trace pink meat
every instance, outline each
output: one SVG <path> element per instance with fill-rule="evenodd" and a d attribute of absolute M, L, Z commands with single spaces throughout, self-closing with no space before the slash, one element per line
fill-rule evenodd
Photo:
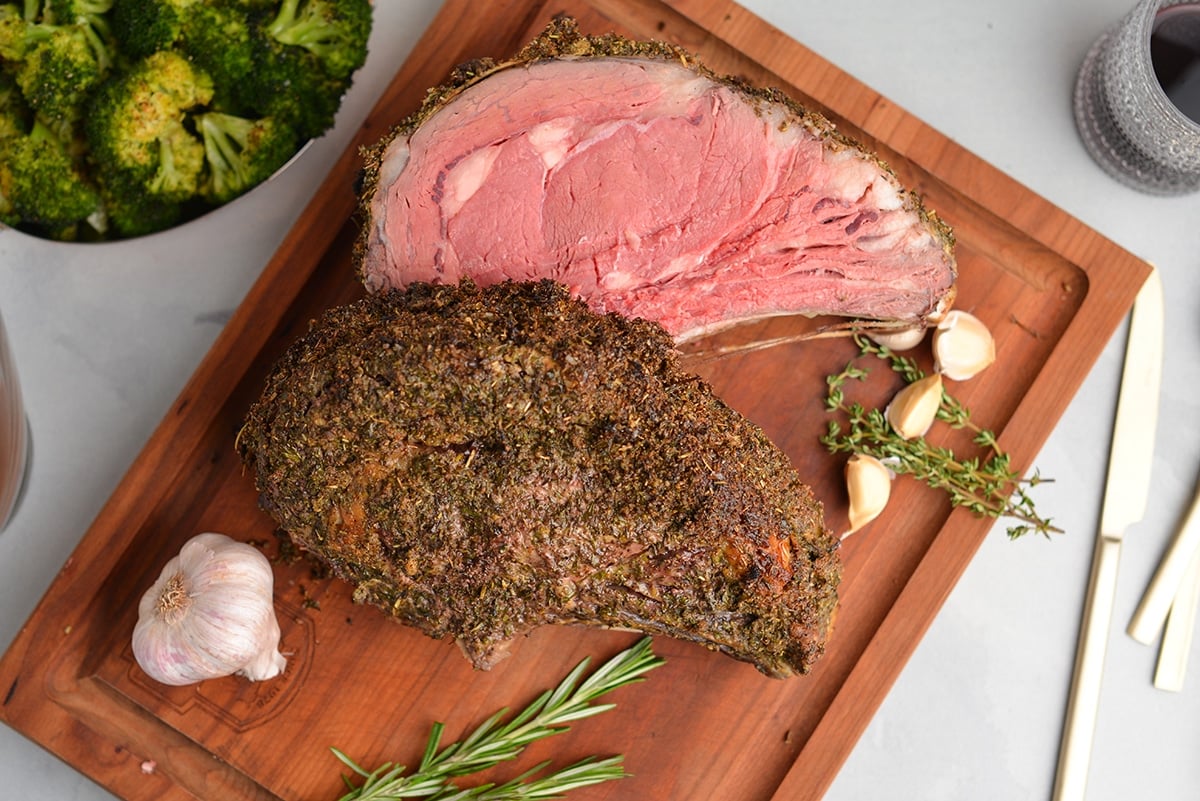
<path fill-rule="evenodd" d="M 383 150 L 369 210 L 361 270 L 371 291 L 418 282 L 451 283 L 468 276 L 481 286 L 507 280 L 551 278 L 565 284 L 595 309 L 656 320 L 680 341 L 748 319 L 781 314 L 836 315 L 920 322 L 944 309 L 952 299 L 955 271 L 948 234 L 880 162 L 784 103 L 768 101 L 674 61 L 610 57 L 583 59 L 560 58 L 502 69 L 467 88 L 424 120 L 410 135 L 397 135 Z"/>

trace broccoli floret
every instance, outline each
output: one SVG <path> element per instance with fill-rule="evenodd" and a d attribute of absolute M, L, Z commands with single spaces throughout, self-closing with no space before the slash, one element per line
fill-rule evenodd
<path fill-rule="evenodd" d="M 211 100 L 213 89 L 211 79 L 204 73 L 195 69 L 187 59 L 173 51 L 161 51 L 142 60 L 125 72 L 117 74 L 100 86 L 89 102 L 84 131 L 96 162 L 103 169 L 144 171 L 157 165 L 160 140 L 173 134 L 188 110 L 205 105 Z"/>
<path fill-rule="evenodd" d="M 19 137 L 24 134 L 24 128 L 22 118 L 17 112 L 6 109 L 0 109 L 0 140 Z"/>
<path fill-rule="evenodd" d="M 182 33 L 184 21 L 191 8 L 201 0 L 114 0 L 110 16 L 112 33 L 120 43 L 121 51 L 133 59 L 140 59 L 175 45 Z"/>
<path fill-rule="evenodd" d="M 96 4 L 101 0 L 55 0 L 62 5 L 60 12 L 71 17 L 55 17 L 51 7 L 42 8 L 40 3 L 27 3 L 23 13 L 11 4 L 0 8 L 0 52 L 5 70 L 12 74 L 30 106 L 41 116 L 53 124 L 77 119 L 84 98 L 100 81 L 111 67 L 113 54 L 106 23 L 101 15 L 86 13 L 87 9 L 104 7 Z"/>
<path fill-rule="evenodd" d="M 23 59 L 28 48 L 48 37 L 54 28 L 72 28 L 87 41 L 102 72 L 110 68 L 113 62 L 115 46 L 106 16 L 111 7 L 112 0 L 26 0 L 22 10 L 12 3 L 0 7 L 0 57 L 10 61 L 19 61 Z"/>
<path fill-rule="evenodd" d="M 108 17 L 113 0 L 51 0 L 45 11 L 46 17 L 58 25 L 66 26 L 70 25 L 78 28 L 91 46 L 102 75 L 107 73 L 113 66 L 118 54 L 117 44 L 112 35 Z"/>
<path fill-rule="evenodd" d="M 329 76 L 322 68 L 316 55 L 303 48 L 283 45 L 271 38 L 260 28 L 253 32 L 254 67 L 237 88 L 236 105 L 257 115 L 270 116 L 296 130 L 298 142 L 319 137 L 333 126 L 342 98 L 348 86 L 348 81 Z"/>
<path fill-rule="evenodd" d="M 12 142 L 25 137 L 27 129 L 27 119 L 30 115 L 24 107 L 23 99 L 16 87 L 7 75 L 0 73 L 0 224 L 16 225 L 19 221 L 10 198 L 12 179 L 8 165 L 11 158 L 9 152 Z"/>
<path fill-rule="evenodd" d="M 96 189 L 88 183 L 61 143 L 47 126 L 36 120 L 28 134 L 0 138 L 0 219 L 11 225 L 23 225 L 35 228 L 54 238 L 69 238 L 74 226 L 97 212 L 100 202 Z"/>
<path fill-rule="evenodd" d="M 44 10 L 44 14 L 57 24 L 65 24 L 79 21 L 84 19 L 89 20 L 101 17 L 109 12 L 113 5 L 113 0 L 47 0 Z"/>
<path fill-rule="evenodd" d="M 204 150 L 202 141 L 185 126 L 188 112 L 211 101 L 213 90 L 211 79 L 175 51 L 161 51 L 146 58 L 102 84 L 89 101 L 84 130 L 100 182 L 107 188 L 106 199 L 130 191 L 147 195 L 164 204 L 181 203 L 197 195 L 203 179 Z M 109 209 L 115 228 L 122 234 L 131 235 L 131 231 L 122 227 L 126 217 Z"/>
<path fill-rule="evenodd" d="M 253 68 L 254 60 L 251 32 L 254 23 L 250 11 L 233 3 L 200 3 L 190 7 L 185 14 L 177 48 L 209 74 L 218 90 L 219 102 L 227 106 L 234 89 Z"/>
<path fill-rule="evenodd" d="M 0 72 L 0 139 L 4 139 L 22 136 L 27 132 L 32 114 L 17 86 L 7 74 Z"/>
<path fill-rule="evenodd" d="M 40 115 L 53 120 L 70 120 L 78 117 L 81 105 L 91 89 L 99 83 L 103 75 L 103 69 L 82 26 L 38 26 L 31 26 L 32 35 L 24 58 L 13 74 L 27 101 Z"/>
<path fill-rule="evenodd" d="M 337 78 L 346 79 L 364 63 L 367 53 L 367 45 L 372 23 L 372 10 L 370 0 L 283 0 L 277 14 L 266 29 L 269 36 L 284 45 L 303 47 L 317 56 L 326 72 Z"/>
<path fill-rule="evenodd" d="M 110 237 L 134 237 L 154 233 L 170 227 L 184 219 L 186 204 L 181 202 L 168 202 L 145 191 L 140 183 L 130 180 L 128 176 L 119 173 L 108 175 L 101 187 L 105 232 Z"/>
<path fill-rule="evenodd" d="M 253 64 L 250 31 L 260 13 L 235 0 L 116 0 L 111 17 L 114 36 L 120 41 L 123 52 L 136 60 L 163 50 L 172 49 L 186 55 L 211 76 L 223 106 L 228 106 L 234 87 L 250 70 Z"/>
<path fill-rule="evenodd" d="M 31 129 L 35 115 L 12 77 L 0 71 L 0 139 L 25 135 Z M 86 146 L 79 131 L 79 127 L 74 120 L 62 121 L 38 117 L 38 121 L 57 138 L 72 161 L 83 164 Z"/>
<path fill-rule="evenodd" d="M 181 120 L 168 125 L 158 139 L 158 158 L 156 170 L 145 187 L 157 198 L 167 202 L 184 202 L 200 195 L 205 164 L 205 149 L 203 143 L 183 125 Z"/>
<path fill-rule="evenodd" d="M 295 127 L 299 141 L 318 137 L 332 127 L 343 96 L 350 85 L 353 71 L 364 63 L 371 22 L 370 0 L 284 0 L 276 14 L 265 18 L 252 31 L 253 67 L 239 86 L 237 100 L 242 107 Z"/>
<path fill-rule="evenodd" d="M 206 188 L 206 197 L 212 202 L 223 203 L 239 195 L 267 179 L 295 153 L 298 143 L 293 129 L 270 117 L 254 120 L 216 112 L 211 112 L 197 116 L 197 125 L 203 136 L 209 171 L 209 182 Z"/>
<path fill-rule="evenodd" d="M 4 65 L 7 70 L 9 62 L 16 62 L 23 59 L 25 51 L 25 35 L 28 24 L 20 8 L 11 4 L 0 5 L 0 64 Z"/>

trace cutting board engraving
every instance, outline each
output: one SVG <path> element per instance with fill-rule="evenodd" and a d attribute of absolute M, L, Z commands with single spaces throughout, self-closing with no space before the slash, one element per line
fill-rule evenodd
<path fill-rule="evenodd" d="M 285 599 L 276 598 L 275 606 L 281 629 L 280 652 L 287 657 L 287 666 L 280 676 L 257 683 L 236 675 L 182 687 L 164 685 L 151 679 L 134 661 L 131 645 L 127 644 L 120 654 L 120 664 L 127 666 L 124 679 L 143 693 L 154 698 L 153 706 L 181 718 L 198 714 L 213 718 L 233 731 L 243 733 L 255 728 L 284 712 L 295 696 L 303 688 L 315 651 L 315 626 L 311 617 L 301 608 Z"/>

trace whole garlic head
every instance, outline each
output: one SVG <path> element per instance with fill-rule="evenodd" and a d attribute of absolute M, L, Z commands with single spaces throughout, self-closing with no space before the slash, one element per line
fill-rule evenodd
<path fill-rule="evenodd" d="M 936 369 L 949 379 L 959 381 L 968 380 L 993 363 L 996 357 L 994 340 L 987 326 L 975 316 L 960 310 L 953 310 L 938 324 L 933 337 L 933 349 Z"/>
<path fill-rule="evenodd" d="M 137 662 L 150 677 L 165 684 L 179 686 L 238 673 L 256 681 L 280 675 L 287 661 L 278 650 L 280 630 L 273 606 L 273 573 L 269 562 L 259 550 L 219 533 L 202 533 L 187 541 L 177 556 L 168 561 L 154 585 L 143 596 L 139 604 L 139 619 L 133 631 L 132 647 Z"/>

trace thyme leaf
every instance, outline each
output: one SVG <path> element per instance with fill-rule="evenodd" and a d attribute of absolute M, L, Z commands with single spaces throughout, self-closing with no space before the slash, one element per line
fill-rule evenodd
<path fill-rule="evenodd" d="M 405 766 L 388 763 L 369 773 L 338 749 L 331 749 L 336 757 L 364 782 L 356 788 L 350 778 L 345 779 L 349 792 L 338 801 L 395 801 L 399 799 L 424 798 L 442 801 L 528 801 L 559 798 L 569 790 L 624 777 L 623 756 L 591 757 L 537 777 L 550 764 L 546 761 L 504 783 L 461 788 L 451 781 L 517 758 L 527 744 L 566 731 L 569 723 L 612 709 L 615 703 L 595 704 L 596 699 L 620 687 L 641 680 L 646 672 L 664 663 L 651 652 L 651 637 L 645 637 L 583 678 L 589 659 L 582 660 L 553 690 L 548 690 L 506 722 L 502 722 L 509 711 L 501 708 L 460 741 L 442 748 L 443 723 L 434 723 L 417 771 L 408 774 Z"/>
<path fill-rule="evenodd" d="M 881 410 L 867 408 L 860 403 L 847 401 L 846 388 L 851 381 L 864 381 L 870 372 L 857 363 L 860 358 L 870 356 L 883 360 L 909 384 L 925 376 L 916 360 L 898 354 L 858 333 L 853 339 L 861 351 L 842 371 L 828 376 L 825 408 L 829 413 L 842 415 L 843 421 L 831 420 L 820 440 L 830 453 L 862 453 L 884 461 L 896 474 L 907 474 L 945 492 L 953 506 L 965 507 L 978 516 L 1013 518 L 1016 522 L 1006 530 L 1011 540 L 1035 532 L 1046 536 L 1060 530 L 1038 513 L 1028 490 L 1045 481 L 1036 470 L 1029 478 L 1023 478 L 1011 469 L 1011 458 L 1000 447 L 995 434 L 974 424 L 968 408 L 944 391 L 936 418 L 955 429 L 966 429 L 973 432 L 973 441 L 987 456 L 961 459 L 950 449 L 933 445 L 923 437 L 905 440 L 893 431 Z"/>

